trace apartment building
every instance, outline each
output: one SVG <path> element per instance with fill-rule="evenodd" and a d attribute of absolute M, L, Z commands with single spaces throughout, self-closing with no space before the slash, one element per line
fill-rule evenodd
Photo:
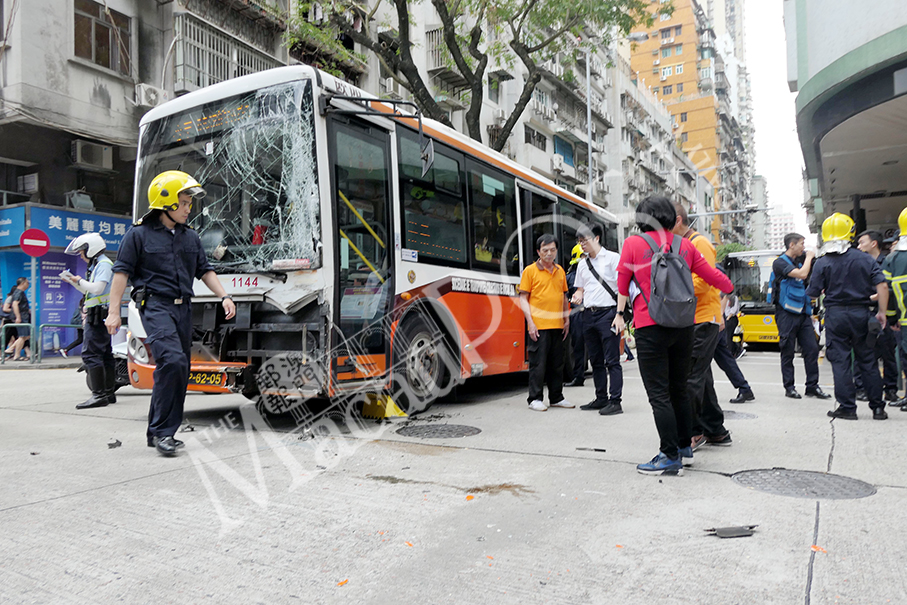
<path fill-rule="evenodd" d="M 180 2 L 132 0 L 33 0 L 14 2 L 0 0 L 2 35 L 9 32 L 0 49 L 0 204 L 29 202 L 60 206 L 78 204 L 80 208 L 119 214 L 131 214 L 139 118 L 149 109 L 177 95 L 237 76 L 287 63 L 288 54 L 283 45 L 287 0 L 272 1 L 242 0 L 184 0 Z"/>

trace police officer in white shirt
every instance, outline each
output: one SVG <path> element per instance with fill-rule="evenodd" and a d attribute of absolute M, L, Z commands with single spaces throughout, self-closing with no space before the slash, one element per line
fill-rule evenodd
<path fill-rule="evenodd" d="M 578 264 L 575 281 L 576 291 L 572 299 L 572 303 L 584 305 L 584 332 L 588 354 L 591 362 L 596 393 L 595 399 L 580 408 L 587 410 L 599 410 L 600 415 L 613 415 L 622 413 L 621 403 L 623 380 L 619 351 L 620 336 L 611 330 L 616 311 L 617 285 L 619 255 L 602 247 L 601 242 L 603 231 L 599 223 L 581 227 L 577 232 L 577 241 L 588 256 Z"/>

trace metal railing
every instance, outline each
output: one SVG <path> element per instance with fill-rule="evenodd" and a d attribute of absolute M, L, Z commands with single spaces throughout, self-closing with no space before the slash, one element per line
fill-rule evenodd
<path fill-rule="evenodd" d="M 49 327 L 54 328 L 68 328 L 83 329 L 83 324 L 57 324 L 45 323 L 38 326 L 39 341 L 42 345 L 42 346 L 38 348 L 37 355 L 39 363 L 43 358 L 43 340 L 44 329 Z M 33 348 L 33 358 L 36 353 Z"/>
<path fill-rule="evenodd" d="M 30 334 L 32 353 L 30 357 L 30 363 L 36 363 L 36 350 L 34 346 L 34 324 L 30 323 L 8 323 L 0 327 L 0 366 L 6 363 L 6 337 L 8 328 L 29 327 Z"/>

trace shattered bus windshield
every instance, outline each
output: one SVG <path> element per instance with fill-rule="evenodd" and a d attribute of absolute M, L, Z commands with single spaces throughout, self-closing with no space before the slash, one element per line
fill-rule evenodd
<path fill-rule="evenodd" d="M 189 223 L 199 234 L 207 254 L 218 272 L 250 272 L 316 268 L 320 263 L 320 224 L 314 134 L 312 89 L 309 81 L 295 81 L 197 107 L 151 123 L 143 130 L 139 163 L 139 192 L 145 192 L 154 176 L 166 170 L 181 170 L 195 177 L 208 194 L 195 202 Z M 148 199 L 139 194 L 140 216 Z"/>

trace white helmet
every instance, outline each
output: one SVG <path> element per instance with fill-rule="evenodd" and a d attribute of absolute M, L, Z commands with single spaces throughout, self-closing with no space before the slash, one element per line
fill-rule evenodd
<path fill-rule="evenodd" d="M 83 251 L 89 259 L 92 259 L 106 249 L 106 244 L 99 233 L 85 233 L 72 240 L 64 252 L 69 255 L 77 255 Z"/>

